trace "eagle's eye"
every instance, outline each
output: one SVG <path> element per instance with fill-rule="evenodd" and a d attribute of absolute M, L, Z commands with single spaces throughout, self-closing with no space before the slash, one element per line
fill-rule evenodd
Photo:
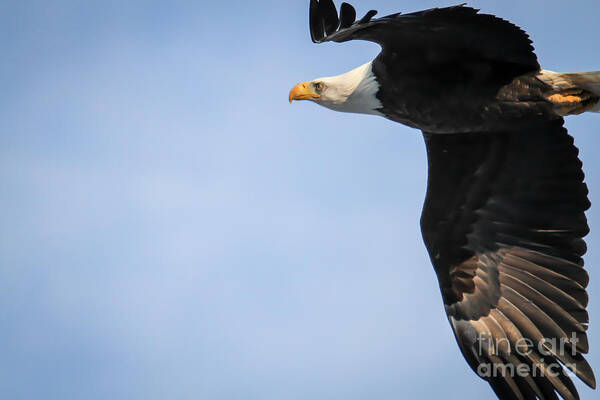
<path fill-rule="evenodd" d="M 322 82 L 318 82 L 314 84 L 315 91 L 319 94 L 321 93 L 324 88 L 324 84 Z"/>

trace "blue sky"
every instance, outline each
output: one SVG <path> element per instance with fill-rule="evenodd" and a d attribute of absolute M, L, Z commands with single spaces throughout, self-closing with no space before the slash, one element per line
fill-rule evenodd
<path fill-rule="evenodd" d="M 0 393 L 10 399 L 301 399 L 492 398 L 488 385 L 474 376 L 459 353 L 444 314 L 434 273 L 421 240 L 418 224 L 425 188 L 425 153 L 420 133 L 380 118 L 336 113 L 305 103 L 287 104 L 287 94 L 292 84 L 320 76 L 335 75 L 374 58 L 378 46 L 366 43 L 312 45 L 307 31 L 308 0 L 251 2 L 67 1 L 7 1 L 0 6 L 0 188 L 0 207 L 4 211 L 0 231 L 0 342 L 3 348 L 0 366 Z M 564 72 L 600 69 L 597 36 L 597 0 L 568 3 L 556 1 L 474 1 L 469 3 L 521 25 L 531 34 L 543 67 Z M 593 233 L 587 236 L 591 327 L 589 360 L 600 374 L 600 238 L 600 211 L 594 206 L 587 215 Z M 594 153 L 600 142 L 600 114 L 573 117 L 566 122 L 582 153 L 592 203 L 600 206 L 600 161 Z M 417 10 L 454 2 L 356 0 L 359 14 L 376 7 L 382 13 Z M 598 396 L 578 383 L 583 400 Z"/>

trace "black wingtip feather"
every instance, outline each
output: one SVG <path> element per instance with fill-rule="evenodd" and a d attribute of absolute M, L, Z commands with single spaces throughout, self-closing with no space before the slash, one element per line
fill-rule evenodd
<path fill-rule="evenodd" d="M 324 23 L 324 26 L 326 35 L 329 35 L 337 30 L 339 25 L 339 21 L 336 7 L 333 0 L 321 0 L 319 4 L 319 11 Z"/>
<path fill-rule="evenodd" d="M 309 21 L 311 38 L 314 43 L 316 43 L 323 39 L 325 35 L 325 31 L 323 25 L 319 10 L 319 2 L 316 0 L 311 0 L 309 10 Z"/>
<path fill-rule="evenodd" d="M 362 24 L 367 23 L 379 12 L 376 10 L 371 10 L 367 12 L 367 14 L 357 23 Z"/>
<path fill-rule="evenodd" d="M 355 22 L 356 18 L 356 12 L 353 6 L 345 2 L 341 4 L 340 11 L 340 29 L 344 29 L 349 27 Z"/>

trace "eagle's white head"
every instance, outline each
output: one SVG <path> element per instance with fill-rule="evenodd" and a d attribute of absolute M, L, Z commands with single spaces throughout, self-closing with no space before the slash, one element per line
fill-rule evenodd
<path fill-rule="evenodd" d="M 336 111 L 355 113 L 383 115 L 380 111 L 382 104 L 376 96 L 380 86 L 372 70 L 372 62 L 369 62 L 351 71 L 337 76 L 331 77 L 319 78 L 309 82 L 300 83 L 292 88 L 289 95 L 290 104 L 293 100 L 310 100 L 320 105 Z"/>

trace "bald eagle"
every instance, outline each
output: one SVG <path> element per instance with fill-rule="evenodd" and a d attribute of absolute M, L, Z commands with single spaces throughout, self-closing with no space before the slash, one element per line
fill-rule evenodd
<path fill-rule="evenodd" d="M 473 371 L 487 381 L 500 399 L 557 399 L 557 393 L 566 400 L 579 398 L 568 371 L 595 389 L 595 375 L 583 355 L 588 352 L 587 273 L 583 268 L 586 245 L 583 238 L 589 232 L 585 212 L 590 206 L 578 151 L 564 126 L 563 117 L 588 111 L 600 112 L 600 72 L 558 73 L 541 69 L 527 33 L 509 22 L 466 6 L 438 8 L 407 14 L 394 14 L 375 19 L 373 9 L 357 22 L 355 8 L 343 2 L 339 13 L 331 0 L 310 0 L 310 34 L 314 43 L 364 40 L 377 43 L 383 49 L 374 60 L 341 75 L 317 79 L 293 86 L 288 100 L 308 100 L 337 111 L 377 115 L 422 130 L 428 157 L 428 187 L 421 222 L 422 235 L 438 279 L 445 310 L 460 350 Z"/>

